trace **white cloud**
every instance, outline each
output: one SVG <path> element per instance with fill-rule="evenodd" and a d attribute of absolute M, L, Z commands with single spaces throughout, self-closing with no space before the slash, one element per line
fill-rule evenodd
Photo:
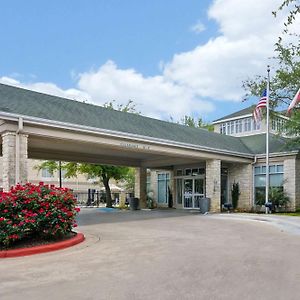
<path fill-rule="evenodd" d="M 190 30 L 195 33 L 198 34 L 206 30 L 206 29 L 205 25 L 200 21 L 196 21 L 198 22 L 192 26 L 191 26 Z"/>
<path fill-rule="evenodd" d="M 219 30 L 218 36 L 211 38 L 208 42 L 186 52 L 175 54 L 172 60 L 168 62 L 160 62 L 160 73 L 156 76 L 145 76 L 133 69 L 121 69 L 112 61 L 108 61 L 97 69 L 93 69 L 79 74 L 72 73 L 72 77 L 77 84 L 73 89 L 63 89 L 52 83 L 45 83 L 41 82 L 25 84 L 15 79 L 7 77 L 0 78 L 2 82 L 73 99 L 92 101 L 99 104 L 114 100 L 123 104 L 132 99 L 137 105 L 137 109 L 146 115 L 166 119 L 173 116 L 176 120 L 185 114 L 192 115 L 203 115 L 215 109 L 214 101 L 240 101 L 244 92 L 241 88 L 241 81 L 256 74 L 266 74 L 266 65 L 271 62 L 267 59 L 273 55 L 274 44 L 282 29 L 282 23 L 287 13 L 280 13 L 276 19 L 270 13 L 279 6 L 281 0 L 253 0 L 249 1 L 231 0 L 214 0 L 208 12 L 208 17 L 217 23 Z M 195 24 L 194 30 L 199 32 L 204 29 L 201 22 Z"/>
<path fill-rule="evenodd" d="M 274 44 L 282 28 L 282 16 L 275 19 L 270 12 L 278 7 L 280 0 L 254 0 L 250 1 L 228 0 L 216 0 L 210 8 L 208 12 L 208 16 L 216 21 L 219 26 L 220 35 L 210 40 L 206 44 L 201 45 L 190 51 L 174 55 L 173 60 L 166 65 L 164 71 L 164 77 L 171 81 L 189 88 L 193 90 L 196 95 L 222 100 L 237 101 L 241 100 L 243 93 L 241 86 L 243 80 L 256 74 L 265 74 L 266 70 L 266 65 L 271 62 L 267 59 L 273 55 Z"/>
<path fill-rule="evenodd" d="M 142 113 L 152 117 L 158 117 L 167 119 L 171 116 L 178 118 L 185 114 L 204 113 L 212 111 L 214 107 L 212 103 L 195 98 L 192 90 L 182 86 L 174 84 L 172 81 L 168 81 L 162 76 L 145 77 L 133 69 L 129 69 L 123 70 L 118 68 L 114 62 L 108 61 L 97 70 L 94 70 L 80 74 L 80 78 L 78 83 L 79 89 L 90 94 L 93 100 L 98 103 L 103 103 L 112 100 L 116 100 L 116 102 L 126 104 L 128 100 L 132 100 L 137 104 L 137 108 L 142 111 Z"/>
<path fill-rule="evenodd" d="M 0 77 L 0 83 L 6 84 L 23 88 L 39 92 L 66 98 L 81 101 L 91 101 L 91 98 L 89 94 L 76 88 L 66 89 L 65 90 L 52 83 L 42 82 L 28 83 L 20 82 L 20 81 L 10 77 L 8 77 L 2 76 L 4 77 Z"/>

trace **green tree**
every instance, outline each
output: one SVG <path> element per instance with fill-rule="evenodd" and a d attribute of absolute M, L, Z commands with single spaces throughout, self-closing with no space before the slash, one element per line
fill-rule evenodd
<path fill-rule="evenodd" d="M 300 42 L 299 35 L 289 32 L 289 27 L 299 16 L 300 8 L 300 4 L 299 0 L 287 0 L 282 2 L 282 5 L 273 13 L 276 18 L 278 13 L 286 7 L 290 8 L 290 12 L 284 25 L 283 33 L 275 44 L 274 53 L 274 58 L 273 56 L 269 64 L 273 63 L 273 68 L 270 84 L 270 107 L 273 111 L 279 108 L 285 108 L 289 105 L 300 86 L 300 59 Z M 248 79 L 243 82 L 243 86 L 246 92 L 245 98 L 247 99 L 253 96 L 260 96 L 266 85 L 267 78 L 259 75 L 252 78 Z M 300 120 L 299 111 L 294 110 L 290 120 L 286 125 L 287 134 L 299 136 L 300 133 L 299 118 Z"/>
<path fill-rule="evenodd" d="M 78 174 L 85 174 L 89 176 L 89 177 L 98 178 L 100 182 L 102 182 L 104 186 L 106 194 L 106 203 L 107 207 L 112 207 L 111 189 L 109 183 L 110 179 L 120 180 L 122 179 L 126 180 L 128 174 L 132 168 L 119 166 L 102 165 L 85 163 L 64 162 L 61 164 L 61 168 L 66 171 L 65 177 L 69 178 L 78 176 Z M 51 174 L 52 172 L 59 170 L 59 163 L 55 161 L 45 161 L 36 167 L 39 169 L 47 168 Z"/>
<path fill-rule="evenodd" d="M 170 122 L 175 122 L 182 125 L 189 126 L 187 127 L 201 128 L 205 129 L 209 131 L 214 131 L 214 127 L 212 124 L 204 122 L 201 117 L 197 118 L 186 115 L 178 121 L 176 122 L 171 116 L 170 118 Z"/>

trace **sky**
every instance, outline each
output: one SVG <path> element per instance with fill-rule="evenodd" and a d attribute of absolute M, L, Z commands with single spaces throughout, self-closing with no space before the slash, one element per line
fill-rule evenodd
<path fill-rule="evenodd" d="M 281 0 L 163 0 L 87 0 L 54 0 L 50 1 L 30 0 L 0 0 L 1 7 L 0 30 L 0 82 L 68 98 L 101 105 L 114 99 L 116 103 L 125 104 L 130 100 L 135 103 L 138 111 L 147 116 L 167 120 L 179 120 L 185 115 L 199 117 L 208 122 L 253 104 L 254 102 L 242 102 L 245 92 L 242 88 L 242 81 L 257 75 L 265 75 L 267 65 L 271 63 L 271 76 L 273 63 L 274 47 L 286 16 L 282 11 L 275 20 L 271 12 L 280 5 Z"/>

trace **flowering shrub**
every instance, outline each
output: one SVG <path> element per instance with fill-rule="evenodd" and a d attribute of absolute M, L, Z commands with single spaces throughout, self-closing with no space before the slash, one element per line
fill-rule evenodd
<path fill-rule="evenodd" d="M 49 186 L 42 183 L 35 185 L 29 183 L 25 185 L 18 185 L 14 187 L 8 192 L 0 192 L 0 246 L 8 246 L 14 242 L 32 236 L 39 236 L 43 238 L 56 238 L 70 233 L 73 227 L 76 227 L 75 217 L 79 210 L 76 206 L 76 200 L 70 190 L 65 188 L 58 188 L 53 186 Z"/>

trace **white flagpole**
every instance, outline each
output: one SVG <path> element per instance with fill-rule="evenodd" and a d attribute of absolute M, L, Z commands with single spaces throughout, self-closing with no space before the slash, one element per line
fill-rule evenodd
<path fill-rule="evenodd" d="M 267 111 L 266 122 L 266 183 L 265 200 L 265 204 L 267 204 L 269 200 L 269 104 L 270 84 L 270 66 L 267 66 L 267 71 L 268 75 L 267 82 L 267 86 L 266 99 L 267 97 L 266 106 Z M 266 205 L 266 214 L 268 213 L 269 209 Z"/>

